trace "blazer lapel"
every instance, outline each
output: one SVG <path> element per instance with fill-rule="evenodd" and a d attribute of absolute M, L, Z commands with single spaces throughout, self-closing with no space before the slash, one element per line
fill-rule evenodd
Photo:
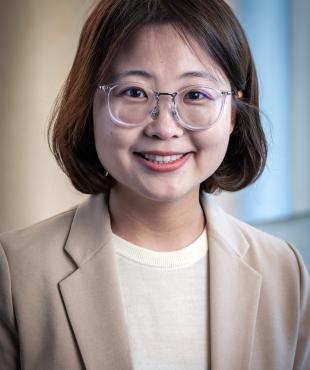
<path fill-rule="evenodd" d="M 206 213 L 209 250 L 209 267 L 210 331 L 210 353 L 212 370 L 246 370 L 251 368 L 251 357 L 255 333 L 255 328 L 260 295 L 261 281 L 261 275 L 244 262 L 242 258 L 246 255 L 249 245 L 243 235 L 236 229 L 236 225 L 232 225 L 230 216 L 226 215 L 209 197 L 202 202 Z"/>
<path fill-rule="evenodd" d="M 100 195 L 90 198 L 78 208 L 72 226 L 65 249 L 77 265 L 77 270 L 59 284 L 60 290 L 69 320 L 87 370 L 95 370 L 104 368 L 108 370 L 132 370 L 132 364 L 126 327 L 120 288 L 118 278 L 115 254 L 110 242 L 111 232 L 110 222 L 105 199 Z"/>
<path fill-rule="evenodd" d="M 133 369 L 117 270 L 115 255 L 110 239 L 112 234 L 105 197 L 98 195 L 91 197 L 77 209 L 65 249 L 77 265 L 77 269 L 60 283 L 60 290 L 67 313 L 70 322 L 85 365 L 87 370 L 96 370 L 104 367 L 108 370 L 129 370 Z M 247 241 L 231 222 L 229 217 L 208 197 L 201 200 L 206 215 L 209 250 L 209 260 L 210 344 L 211 370 L 247 370 L 251 368 L 251 359 L 261 284 L 261 276 L 243 261 L 249 246 Z"/>

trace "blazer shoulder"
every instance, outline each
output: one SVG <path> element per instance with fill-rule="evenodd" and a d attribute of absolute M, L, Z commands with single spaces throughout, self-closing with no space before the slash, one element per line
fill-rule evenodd
<path fill-rule="evenodd" d="M 262 247 L 265 245 L 271 246 L 275 248 L 279 248 L 287 247 L 288 243 L 280 238 L 261 230 L 258 228 L 245 222 L 230 215 L 227 215 L 230 219 L 241 232 L 250 243 L 256 245 L 256 244 Z"/>
<path fill-rule="evenodd" d="M 275 236 L 265 232 L 253 226 L 231 216 L 228 216 L 245 238 L 249 246 L 247 255 L 246 257 L 260 264 L 268 265 L 275 270 L 277 267 L 284 268 L 287 272 L 291 270 L 299 271 L 300 265 L 304 265 L 302 258 L 296 247 L 292 245 L 289 241 L 283 240 Z"/>
<path fill-rule="evenodd" d="M 295 259 L 295 254 L 291 246 L 285 241 L 277 237 L 267 233 L 229 214 L 219 206 L 213 197 L 207 196 L 202 198 L 202 202 L 207 216 L 207 225 L 209 233 L 224 244 L 239 257 L 247 259 L 250 256 L 257 256 L 257 260 L 263 261 L 267 264 L 274 259 L 287 260 L 291 261 Z"/>
<path fill-rule="evenodd" d="M 25 228 L 6 232 L 0 234 L 0 243 L 7 254 L 41 245 L 41 246 L 53 243 L 51 244 L 63 243 L 67 237 L 75 214 L 78 207 L 74 207 L 70 209 L 48 218 Z"/>

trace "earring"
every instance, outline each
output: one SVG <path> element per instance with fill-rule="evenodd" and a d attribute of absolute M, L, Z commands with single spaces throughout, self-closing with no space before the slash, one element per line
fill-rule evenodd
<path fill-rule="evenodd" d="M 106 170 L 104 175 L 106 178 L 109 174 L 108 170 L 107 172 Z"/>
<path fill-rule="evenodd" d="M 238 90 L 237 93 L 237 97 L 240 99 L 242 99 L 244 94 L 243 95 L 243 91 Z"/>

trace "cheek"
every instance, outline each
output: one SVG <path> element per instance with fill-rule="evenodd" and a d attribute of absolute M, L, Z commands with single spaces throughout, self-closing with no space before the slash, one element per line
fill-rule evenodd
<path fill-rule="evenodd" d="M 108 122 L 109 118 L 104 110 L 100 109 L 98 102 L 94 106 L 93 117 L 94 133 L 95 145 L 98 157 L 104 168 L 108 167 L 106 166 L 111 160 L 111 150 L 115 144 L 115 139 L 113 134 L 112 125 Z"/>
<path fill-rule="evenodd" d="M 197 136 L 198 144 L 202 149 L 209 149 L 211 153 L 213 149 L 215 155 L 218 152 L 226 152 L 230 136 L 233 130 L 234 126 L 232 120 L 231 112 L 227 108 L 227 110 L 223 112 L 222 118 L 213 126 L 209 129 L 203 132 Z"/>
<path fill-rule="evenodd" d="M 219 167 L 223 161 L 227 150 L 229 139 L 229 131 L 224 133 L 219 131 L 210 129 L 200 137 L 197 147 L 199 150 L 199 154 L 197 157 L 197 161 L 196 163 L 198 171 L 200 171 L 201 178 L 200 182 L 204 181 L 212 175 Z"/>
<path fill-rule="evenodd" d="M 95 142 L 97 153 L 101 160 L 104 155 L 107 150 L 108 152 L 114 140 L 113 137 L 113 133 L 111 129 L 110 129 L 108 125 L 104 124 L 105 123 L 96 119 L 94 121 L 94 130 Z"/>
<path fill-rule="evenodd" d="M 215 126 L 204 132 L 198 133 L 195 138 L 195 143 L 198 149 L 205 150 L 210 150 L 212 153 L 212 150 L 216 150 L 216 148 L 222 148 L 223 151 L 227 147 L 231 131 L 230 128 L 224 129 L 219 129 L 219 128 Z"/>
<path fill-rule="evenodd" d="M 112 168 L 127 167 L 129 164 L 131 150 L 133 143 L 136 141 L 137 131 L 118 127 L 114 123 L 110 121 L 109 117 L 102 115 L 103 119 L 99 121 L 94 117 L 94 130 L 96 150 L 101 163 L 106 168 Z"/>

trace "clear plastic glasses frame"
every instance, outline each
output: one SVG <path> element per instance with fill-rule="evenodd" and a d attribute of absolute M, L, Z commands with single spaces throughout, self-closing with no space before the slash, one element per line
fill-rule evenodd
<path fill-rule="evenodd" d="M 195 131 L 206 130 L 215 124 L 219 119 L 222 113 L 225 103 L 226 97 L 230 95 L 237 95 L 233 90 L 223 91 L 203 84 L 191 85 L 172 93 L 155 91 L 148 87 L 142 84 L 133 82 L 121 82 L 107 85 L 101 85 L 97 88 L 107 94 L 107 105 L 112 121 L 119 126 L 129 128 L 141 126 L 145 125 L 158 118 L 160 111 L 160 96 L 168 96 L 171 98 L 170 103 L 170 109 L 173 117 L 179 125 L 188 130 Z M 193 99 L 187 98 L 190 94 Z M 198 119 L 195 123 L 194 116 Z M 132 95 L 129 91 L 136 93 Z"/>

